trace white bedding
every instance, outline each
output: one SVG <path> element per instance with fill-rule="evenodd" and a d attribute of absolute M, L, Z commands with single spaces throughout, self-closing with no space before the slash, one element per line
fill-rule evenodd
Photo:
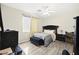
<path fill-rule="evenodd" d="M 56 36 L 55 33 L 52 33 L 51 35 L 54 42 L 56 40 Z"/>
<path fill-rule="evenodd" d="M 55 41 L 56 37 L 55 32 L 55 30 L 44 30 L 44 33 L 50 34 L 52 37 L 53 41 Z"/>
<path fill-rule="evenodd" d="M 46 47 L 53 41 L 55 41 L 56 37 L 57 36 L 53 33 L 48 33 L 43 32 L 39 33 L 34 33 L 34 37 L 36 37 L 40 38 L 44 40 L 44 46 Z"/>
<path fill-rule="evenodd" d="M 41 32 L 43 33 L 36 33 L 35 32 L 34 37 L 36 37 L 40 38 L 44 40 L 44 46 L 47 47 L 53 40 L 51 35 L 47 33 Z"/>
<path fill-rule="evenodd" d="M 44 41 L 44 39 L 48 34 L 49 36 L 49 34 L 42 32 L 40 33 L 34 33 L 34 36 L 37 37 L 42 38 Z"/>
<path fill-rule="evenodd" d="M 56 38 L 56 37 L 55 33 L 49 33 L 51 34 L 48 33 L 43 32 L 39 33 L 34 33 L 34 36 L 37 37 L 42 38 L 44 40 L 45 37 L 49 35 L 51 35 L 51 36 L 54 42 Z"/>

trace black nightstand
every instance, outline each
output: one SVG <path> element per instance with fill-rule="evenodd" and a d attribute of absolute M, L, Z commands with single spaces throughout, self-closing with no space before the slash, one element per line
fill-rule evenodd
<path fill-rule="evenodd" d="M 57 40 L 65 42 L 66 36 L 65 34 L 57 34 Z"/>

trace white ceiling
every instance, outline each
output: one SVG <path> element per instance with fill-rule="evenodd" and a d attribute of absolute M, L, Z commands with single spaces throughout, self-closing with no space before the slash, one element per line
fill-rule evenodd
<path fill-rule="evenodd" d="M 25 12 L 27 12 L 34 16 L 44 18 L 44 17 L 48 17 L 54 15 L 60 14 L 65 12 L 78 11 L 79 9 L 79 4 L 77 3 L 7 3 L 3 5 L 7 5 L 7 6 L 15 8 L 21 10 Z M 52 11 L 48 13 L 50 14 L 46 16 L 41 14 L 46 10 L 46 8 L 50 11 Z"/>

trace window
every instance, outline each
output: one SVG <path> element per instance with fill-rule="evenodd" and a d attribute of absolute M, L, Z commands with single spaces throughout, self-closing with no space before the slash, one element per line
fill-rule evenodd
<path fill-rule="evenodd" d="M 31 17 L 23 16 L 23 32 L 30 32 L 31 21 Z"/>

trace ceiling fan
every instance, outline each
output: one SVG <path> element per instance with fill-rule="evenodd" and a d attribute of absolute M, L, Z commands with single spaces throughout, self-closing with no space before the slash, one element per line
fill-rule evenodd
<path fill-rule="evenodd" d="M 37 10 L 37 13 L 41 14 L 43 16 L 50 16 L 51 12 L 52 13 L 57 11 L 51 10 L 52 9 L 48 6 L 43 6 L 42 8 Z"/>

